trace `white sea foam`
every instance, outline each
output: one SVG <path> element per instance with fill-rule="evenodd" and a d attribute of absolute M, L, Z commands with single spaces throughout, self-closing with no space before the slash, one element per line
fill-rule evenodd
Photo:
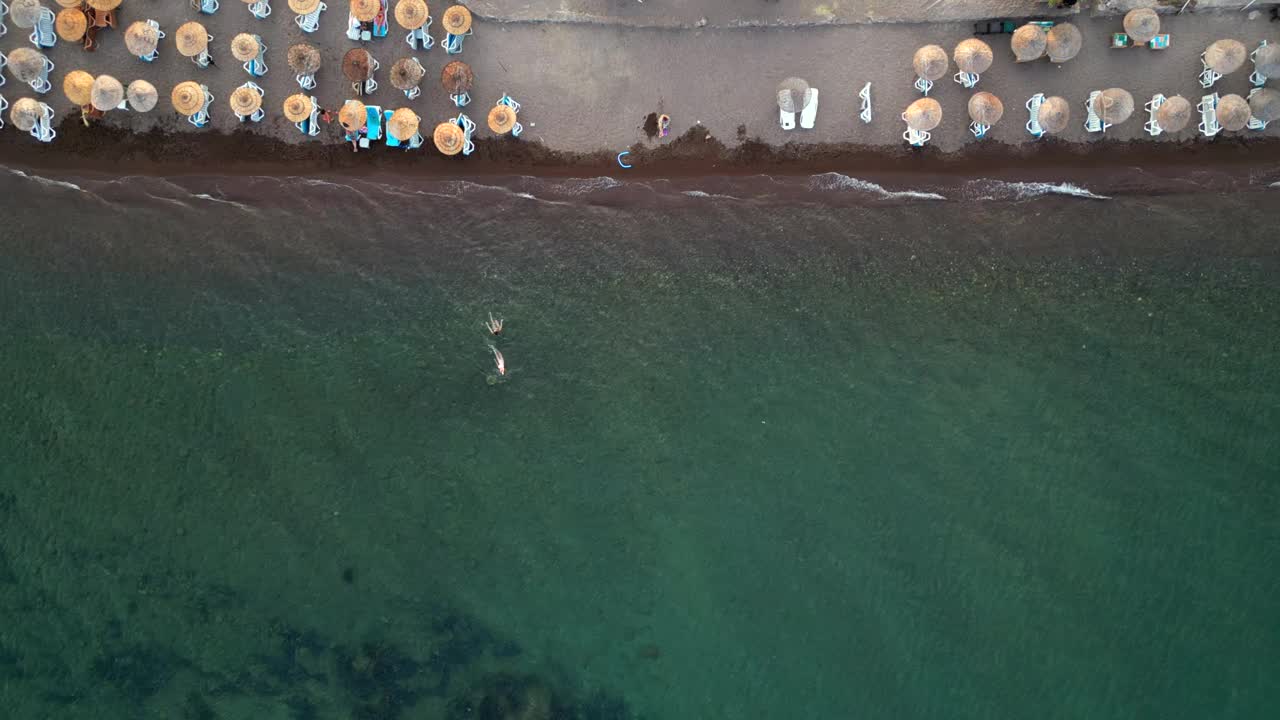
<path fill-rule="evenodd" d="M 1085 188 L 1069 183 L 1027 182 L 1009 182 L 985 179 L 969 182 L 966 187 L 967 193 L 973 200 L 1022 200 L 1049 195 L 1061 195 L 1094 200 L 1110 200 L 1109 196 L 1096 194 Z"/>
<path fill-rule="evenodd" d="M 547 183 L 544 189 L 553 194 L 575 196 L 619 187 L 623 184 L 611 177 L 603 176 L 591 178 L 575 178 Z"/>
<path fill-rule="evenodd" d="M 714 199 L 741 200 L 738 197 L 730 195 L 708 193 L 700 190 L 686 190 L 682 192 L 682 194 L 690 197 Z"/>
<path fill-rule="evenodd" d="M 829 172 L 809 177 L 809 189 L 817 191 L 851 191 L 862 192 L 886 200 L 919 200 L 946 201 L 945 197 L 936 193 L 910 190 L 898 191 L 891 191 L 876 183 L 848 176 L 834 172 Z"/>
<path fill-rule="evenodd" d="M 59 187 L 80 192 L 85 192 L 81 186 L 73 183 L 46 178 L 42 176 L 29 174 L 22 171 L 10 168 L 4 168 L 11 173 L 30 180 L 36 183 L 52 187 Z"/>
<path fill-rule="evenodd" d="M 191 196 L 198 199 L 218 203 L 227 204 L 252 213 L 255 209 L 247 204 L 215 197 L 204 193 L 196 193 Z"/>

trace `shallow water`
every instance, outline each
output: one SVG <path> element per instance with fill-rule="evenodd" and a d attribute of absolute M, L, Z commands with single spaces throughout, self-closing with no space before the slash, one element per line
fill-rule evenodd
<path fill-rule="evenodd" d="M 47 178 L 0 171 L 0 192 L 15 211 L 0 244 L 0 378 L 0 701 L 15 718 L 293 718 L 1266 717 L 1280 700 L 1276 630 L 1280 384 L 1275 190 L 1196 196 L 971 184 L 962 189 L 886 187 L 844 176 L 635 184 L 608 181 L 393 182 L 248 178 Z M 513 372 L 496 379 L 487 343 L 496 342 Z M 489 311 L 508 322 L 495 342 L 481 326 Z"/>

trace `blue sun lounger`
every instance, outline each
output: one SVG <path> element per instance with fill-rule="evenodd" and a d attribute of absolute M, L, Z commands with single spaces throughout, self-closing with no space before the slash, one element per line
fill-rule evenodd
<path fill-rule="evenodd" d="M 360 147 L 364 148 L 368 148 L 372 142 L 382 139 L 382 130 L 383 112 L 381 106 L 366 105 L 367 117 L 365 135 L 359 142 Z"/>
<path fill-rule="evenodd" d="M 402 142 L 394 137 L 389 133 L 386 133 L 385 142 L 388 147 L 404 148 L 410 150 L 420 148 L 424 143 L 424 139 L 420 131 L 407 141 Z M 387 110 L 383 113 L 385 121 L 389 122 L 394 112 L 393 110 Z"/>
<path fill-rule="evenodd" d="M 53 48 L 56 44 L 58 37 L 55 31 L 55 23 L 56 17 L 50 9 L 41 7 L 37 20 L 29 39 L 37 47 L 46 49 Z"/>
<path fill-rule="evenodd" d="M 215 14 L 220 7 L 219 0 L 191 0 L 191 6 L 200 13 L 210 15 Z"/>

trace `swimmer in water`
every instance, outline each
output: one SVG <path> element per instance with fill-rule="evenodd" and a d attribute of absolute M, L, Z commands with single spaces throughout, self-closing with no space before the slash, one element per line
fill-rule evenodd
<path fill-rule="evenodd" d="M 498 376 L 505 377 L 507 373 L 505 365 L 505 360 L 501 352 L 494 346 L 490 343 L 489 347 L 493 354 Z"/>
<path fill-rule="evenodd" d="M 503 321 L 501 318 L 495 319 L 491 313 L 489 313 L 489 319 L 485 324 L 487 328 L 492 335 L 497 336 L 501 334 L 503 329 Z"/>

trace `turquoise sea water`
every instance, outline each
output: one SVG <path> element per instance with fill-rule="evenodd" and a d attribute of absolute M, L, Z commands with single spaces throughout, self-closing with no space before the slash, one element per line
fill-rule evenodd
<path fill-rule="evenodd" d="M 459 211 L 457 198 L 363 193 L 371 227 L 343 227 L 339 203 L 296 206 L 258 191 L 178 194 L 175 184 L 71 189 L 6 178 L 19 215 L 3 238 L 0 272 L 0 702 L 13 718 L 727 718 L 1268 717 L 1280 701 L 1276 552 L 1280 534 L 1280 342 L 1272 196 L 1004 202 L 975 207 L 920 204 L 822 210 L 703 205 L 668 212 L 499 198 Z M 55 208 L 75 232 L 26 232 Z M 496 383 L 488 342 L 502 350 L 513 374 Z M 490 311 L 508 322 L 495 342 L 481 324 Z"/>

